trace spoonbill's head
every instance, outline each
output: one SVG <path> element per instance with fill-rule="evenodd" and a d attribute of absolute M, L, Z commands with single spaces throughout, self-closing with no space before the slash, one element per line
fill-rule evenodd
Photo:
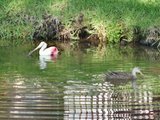
<path fill-rule="evenodd" d="M 37 47 L 36 49 L 38 49 L 42 47 L 43 46 L 47 46 L 47 44 L 43 41 L 41 42 L 40 43 Z"/>
<path fill-rule="evenodd" d="M 28 56 L 29 56 L 35 51 L 38 49 L 42 48 L 42 47 L 46 48 L 47 46 L 47 45 L 43 40 L 36 48 L 29 52 Z"/>

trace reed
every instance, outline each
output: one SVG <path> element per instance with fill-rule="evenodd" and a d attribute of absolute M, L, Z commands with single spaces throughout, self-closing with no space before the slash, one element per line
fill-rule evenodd
<path fill-rule="evenodd" d="M 77 16 L 79 13 L 83 13 L 85 16 L 85 21 L 92 24 L 95 29 L 101 28 L 102 24 L 105 29 L 106 41 L 111 42 L 115 42 L 113 43 L 119 42 L 119 38 L 124 34 L 131 35 L 131 29 L 135 26 L 139 26 L 144 29 L 152 26 L 156 26 L 160 24 L 160 1 L 158 0 L 1 0 L 0 3 L 0 39 L 7 39 L 11 40 L 16 39 L 32 39 L 32 32 L 33 34 L 35 24 L 32 24 L 36 21 L 41 22 L 42 17 L 45 13 L 49 13 L 56 16 L 67 26 L 70 22 L 70 20 Z M 129 36 L 130 40 L 133 37 Z M 29 16 L 29 18 L 26 17 Z"/>

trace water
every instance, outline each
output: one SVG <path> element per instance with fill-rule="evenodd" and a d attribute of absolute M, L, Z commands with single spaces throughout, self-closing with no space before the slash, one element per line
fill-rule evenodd
<path fill-rule="evenodd" d="M 160 120 L 160 63 L 160 54 L 157 50 L 139 47 L 134 49 L 130 47 L 121 49 L 120 48 L 110 47 L 95 51 L 91 50 L 87 52 L 78 51 L 68 52 L 61 52 L 57 59 L 45 58 L 39 58 L 38 53 L 34 53 L 32 57 L 27 57 L 27 53 L 31 50 L 33 46 L 26 47 L 28 45 L 20 47 L 1 47 L 0 53 L 1 57 L 0 58 L 0 119 L 4 119 L 29 120 L 29 119 L 36 120 L 52 120 L 56 119 L 73 120 L 95 119 L 104 120 L 137 120 L 141 119 L 156 120 Z M 130 72 L 133 67 L 137 66 L 140 67 L 145 77 L 139 75 L 137 81 L 104 81 L 104 73 L 114 70 L 117 71 L 125 71 Z"/>

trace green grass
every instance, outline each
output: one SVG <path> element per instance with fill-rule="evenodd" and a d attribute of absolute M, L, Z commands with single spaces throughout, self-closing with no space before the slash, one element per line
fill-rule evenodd
<path fill-rule="evenodd" d="M 131 32 L 132 26 L 139 26 L 144 29 L 151 26 L 155 26 L 160 25 L 160 0 L 0 0 L 0 38 L 3 39 L 32 39 L 32 34 L 34 30 L 33 25 L 28 22 L 24 21 L 24 15 L 32 16 L 36 18 L 37 21 L 41 21 L 42 15 L 47 12 L 58 17 L 66 26 L 70 21 L 70 20 L 77 16 L 81 11 L 85 16 L 85 21 L 92 24 L 97 29 L 102 25 L 105 29 L 106 34 L 109 41 L 117 42 L 123 33 L 127 32 Z"/>

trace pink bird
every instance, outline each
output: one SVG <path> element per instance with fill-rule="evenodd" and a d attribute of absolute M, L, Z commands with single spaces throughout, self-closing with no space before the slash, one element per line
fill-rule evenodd
<path fill-rule="evenodd" d="M 57 48 L 53 46 L 48 48 L 47 47 L 47 43 L 45 43 L 44 41 L 40 43 L 35 49 L 28 53 L 30 54 L 27 55 L 30 55 L 35 51 L 38 49 L 41 49 L 39 51 L 39 55 L 42 56 L 50 56 L 54 58 L 57 57 L 58 53 L 59 52 Z"/>

